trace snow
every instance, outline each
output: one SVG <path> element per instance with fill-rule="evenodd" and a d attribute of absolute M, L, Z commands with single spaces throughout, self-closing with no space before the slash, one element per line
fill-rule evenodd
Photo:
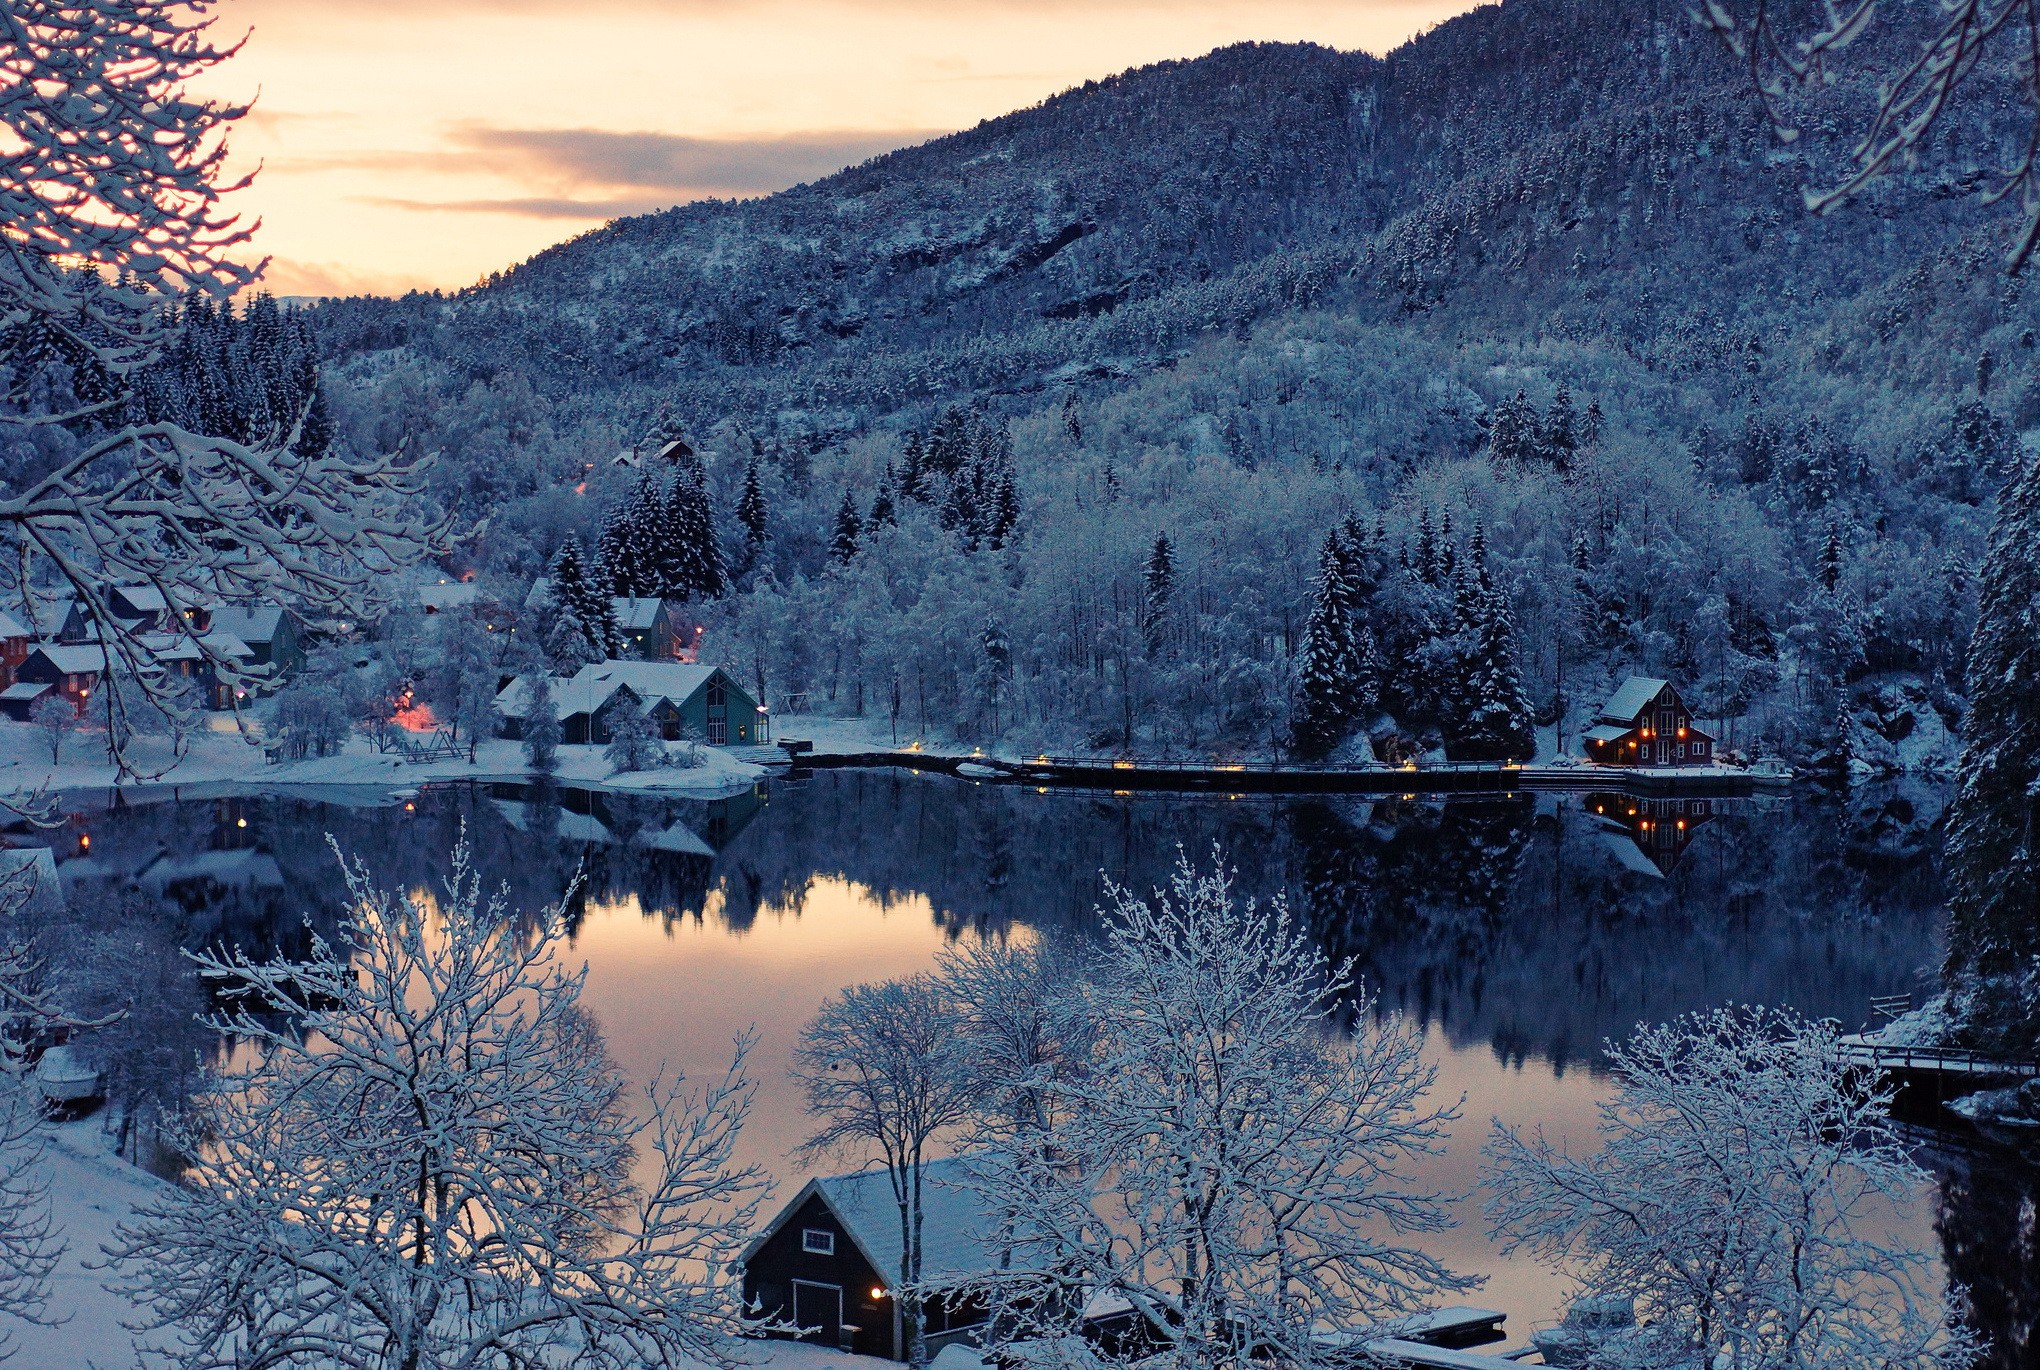
<path fill-rule="evenodd" d="M 132 747 L 132 762 L 147 779 L 127 784 L 172 787 L 204 786 L 219 793 L 292 793 L 314 788 L 410 789 L 434 781 L 497 781 L 521 783 L 533 778 L 520 743 L 496 738 L 480 745 L 474 765 L 465 756 L 420 762 L 376 752 L 365 739 L 353 738 L 339 755 L 273 764 L 265 763 L 261 749 L 238 735 L 229 716 L 216 716 L 211 729 L 190 737 L 187 756 L 176 762 L 168 738 L 141 738 Z M 765 769 L 716 747 L 701 747 L 701 766 L 614 774 L 601 746 L 561 746 L 553 775 L 556 783 L 610 791 L 655 792 L 710 799 L 742 792 L 763 776 Z M 0 720 L 0 791 L 100 789 L 117 784 L 115 769 L 105 760 L 103 734 L 84 730 L 65 739 L 62 763 L 51 765 L 47 741 L 33 725 Z"/>

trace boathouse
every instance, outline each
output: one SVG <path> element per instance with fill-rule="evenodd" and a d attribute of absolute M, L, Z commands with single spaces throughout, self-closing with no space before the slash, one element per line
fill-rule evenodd
<path fill-rule="evenodd" d="M 1669 767 L 1713 765 L 1716 739 L 1697 727 L 1675 688 L 1663 679 L 1632 676 L 1606 701 L 1585 737 L 1587 760 L 1601 764 L 1627 766 Z"/>
<path fill-rule="evenodd" d="M 904 1361 L 910 1349 L 892 1286 L 898 1282 L 903 1248 L 899 1212 L 888 1170 L 878 1169 L 810 1180 L 751 1243 L 741 1257 L 744 1302 L 761 1316 L 807 1329 L 798 1338 L 840 1350 Z M 924 1302 L 925 1337 L 931 1354 L 952 1343 L 976 1345 L 988 1316 L 982 1301 L 944 1298 L 940 1290 L 997 1267 L 999 1254 L 981 1236 L 994 1226 L 972 1190 L 961 1185 L 965 1160 L 954 1158 L 928 1163 L 923 1178 L 923 1284 L 932 1290 Z"/>

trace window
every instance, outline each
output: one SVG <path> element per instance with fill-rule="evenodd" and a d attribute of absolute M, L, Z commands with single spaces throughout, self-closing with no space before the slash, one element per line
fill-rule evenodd
<path fill-rule="evenodd" d="M 803 1230 L 802 1247 L 805 1252 L 818 1254 L 833 1255 L 835 1250 L 835 1238 L 831 1231 L 809 1228 Z"/>

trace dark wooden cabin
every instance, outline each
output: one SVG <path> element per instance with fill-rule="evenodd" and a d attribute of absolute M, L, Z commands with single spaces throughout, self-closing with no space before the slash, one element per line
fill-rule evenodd
<path fill-rule="evenodd" d="M 1675 689 L 1662 679 L 1632 676 L 1605 702 L 1594 724 L 1585 735 L 1587 760 L 1606 765 L 1664 767 L 1702 766 L 1715 764 L 1715 738 L 1698 727 Z"/>
<path fill-rule="evenodd" d="M 892 1286 L 898 1281 L 902 1244 L 897 1207 L 888 1172 L 882 1168 L 809 1181 L 747 1248 L 742 1258 L 744 1300 L 763 1316 L 808 1329 L 799 1339 L 862 1354 L 905 1361 L 909 1350 Z M 924 1176 L 923 1283 L 936 1287 L 994 1268 L 997 1256 L 977 1235 L 989 1227 L 972 1192 L 956 1184 L 961 1159 L 930 1162 Z M 983 1303 L 944 1299 L 938 1291 L 927 1299 L 924 1314 L 930 1355 L 955 1341 L 975 1346 L 987 1317 Z"/>

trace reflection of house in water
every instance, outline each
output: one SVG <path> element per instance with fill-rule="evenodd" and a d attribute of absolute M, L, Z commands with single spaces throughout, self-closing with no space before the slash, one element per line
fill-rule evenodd
<path fill-rule="evenodd" d="M 1702 798 L 1642 797 L 1596 791 L 1585 796 L 1584 806 L 1600 827 L 1608 847 L 1626 868 L 1657 879 L 1669 874 L 1681 859 L 1698 828 L 1714 818 L 1714 801 Z"/>

